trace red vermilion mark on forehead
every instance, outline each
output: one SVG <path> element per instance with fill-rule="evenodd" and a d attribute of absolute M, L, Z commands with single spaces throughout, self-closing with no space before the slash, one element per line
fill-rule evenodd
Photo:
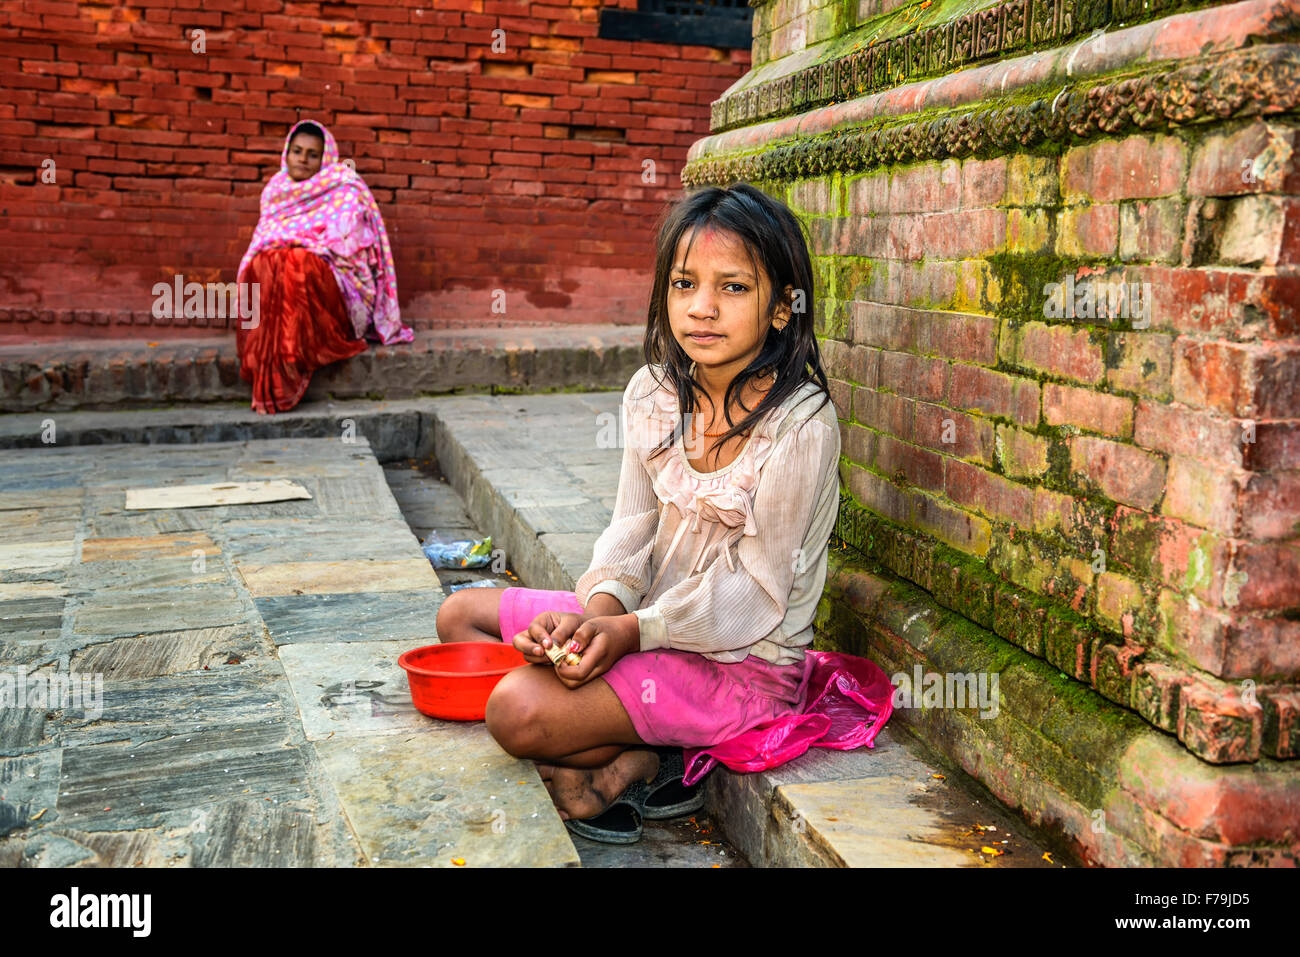
<path fill-rule="evenodd" d="M 681 242 L 681 248 L 684 253 L 689 246 L 688 261 L 682 264 L 698 269 L 699 259 L 716 258 L 728 263 L 734 261 L 738 268 L 748 270 L 747 261 L 743 256 L 743 248 L 734 234 L 710 224 L 683 236 Z"/>

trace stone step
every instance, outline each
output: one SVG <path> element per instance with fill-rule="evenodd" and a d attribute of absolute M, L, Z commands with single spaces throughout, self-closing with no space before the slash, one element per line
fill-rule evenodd
<path fill-rule="evenodd" d="M 641 363 L 642 327 L 625 325 L 509 325 L 419 329 L 413 343 L 385 346 L 372 344 L 363 354 L 318 370 L 304 399 L 379 397 L 396 398 L 470 390 L 518 391 L 523 390 L 621 388 Z M 145 339 L 24 340 L 0 342 L 0 412 L 48 411 L 122 408 L 198 402 L 249 402 L 251 387 L 240 379 L 234 334 L 156 341 Z"/>

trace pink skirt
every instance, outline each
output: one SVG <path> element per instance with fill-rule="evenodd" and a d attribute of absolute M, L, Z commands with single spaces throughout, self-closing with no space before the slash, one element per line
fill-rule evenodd
<path fill-rule="evenodd" d="M 721 663 L 693 652 L 666 649 L 627 654 L 601 676 L 615 692 L 639 736 L 648 744 L 698 749 L 721 743 L 768 721 L 802 712 L 814 660 L 808 657 L 800 664 L 777 666 L 751 655 L 740 663 Z M 513 587 L 504 590 L 500 600 L 499 621 L 503 641 L 511 642 L 515 634 L 526 631 L 534 618 L 546 610 L 578 614 L 584 612 L 574 592 Z"/>

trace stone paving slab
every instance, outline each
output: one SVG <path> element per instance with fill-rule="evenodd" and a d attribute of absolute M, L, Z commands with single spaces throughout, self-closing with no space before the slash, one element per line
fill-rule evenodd
<path fill-rule="evenodd" d="M 404 522 L 385 520 L 361 523 L 316 518 L 227 522 L 224 527 L 229 537 L 224 552 L 237 562 L 259 565 L 269 565 L 292 562 L 329 560 L 345 551 L 355 560 L 382 560 L 423 557 L 415 537 Z"/>
<path fill-rule="evenodd" d="M 578 866 L 579 858 L 532 763 L 509 757 L 495 745 L 482 722 L 465 725 L 454 734 L 389 735 L 359 739 L 339 736 L 316 744 L 323 763 L 337 784 L 343 803 L 371 863 L 393 866 L 419 863 L 437 866 Z"/>
<path fill-rule="evenodd" d="M 198 561 L 199 556 L 220 556 L 220 548 L 215 546 L 212 551 L 197 548 L 193 557 L 135 560 L 98 560 L 92 575 L 79 581 L 75 587 L 79 593 L 118 591 L 149 591 L 187 585 L 205 585 L 226 584 L 232 581 L 229 572 L 222 561 Z"/>
<path fill-rule="evenodd" d="M 82 602 L 73 617 L 73 633 L 109 638 L 231 624 L 243 621 L 249 614 L 246 602 L 235 588 L 226 585 L 192 584 L 184 587 L 183 595 L 174 589 L 156 590 L 147 597 L 135 591 L 125 596 L 110 593 L 96 592 Z"/>
<path fill-rule="evenodd" d="M 256 604 L 273 642 L 277 645 L 307 642 L 360 642 L 402 639 L 416 647 L 437 642 L 434 622 L 445 593 L 439 590 L 351 594 L 316 594 L 257 599 Z"/>
<path fill-rule="evenodd" d="M 76 549 L 76 538 L 65 538 L 51 541 L 43 540 L 13 543 L 0 543 L 0 570 L 12 570 L 43 571 L 67 566 L 74 560 Z"/>
<path fill-rule="evenodd" d="M 182 823 L 193 819 L 195 811 L 251 795 L 255 798 L 306 802 L 315 798 L 302 745 L 291 746 L 292 731 L 284 721 L 264 725 L 193 732 L 190 737 L 127 744 L 109 743 L 65 749 L 56 815 L 49 821 L 85 830 L 122 830 Z"/>
<path fill-rule="evenodd" d="M 429 718 L 416 710 L 411 701 L 406 674 L 395 664 L 402 653 L 417 646 L 408 641 L 375 641 L 371 642 L 321 642 L 286 645 L 278 650 L 295 697 L 308 741 L 319 741 L 338 735 L 364 734 L 372 737 L 376 735 L 454 730 L 455 726 Z"/>
<path fill-rule="evenodd" d="M 28 681 L 55 674 L 98 681 L 95 698 L 0 709 L 0 866 L 340 866 L 446 864 L 449 846 L 478 863 L 573 864 L 577 856 L 531 764 L 506 756 L 479 724 L 436 722 L 414 712 L 396 658 L 402 651 L 438 640 L 432 623 L 445 592 L 397 508 L 363 435 L 354 439 L 284 438 L 192 446 L 75 446 L 8 451 L 0 465 L 0 505 L 21 527 L 40 526 L 38 511 L 77 518 L 67 539 L 0 543 L 0 657 L 7 669 L 23 665 Z M 232 480 L 253 471 L 303 482 L 320 500 L 128 513 L 124 488 Z M 427 769 L 452 756 L 526 783 L 479 794 L 472 774 L 447 785 L 441 802 L 429 801 Z M 492 795 L 505 796 L 518 841 L 506 842 L 475 816 Z M 335 729 L 322 699 L 349 718 Z M 407 742 L 397 761 L 384 754 L 396 742 Z"/>
<path fill-rule="evenodd" d="M 465 396 L 429 400 L 429 413 L 434 421 L 434 451 L 441 468 L 464 499 L 474 520 L 491 534 L 529 587 L 571 590 L 575 578 L 590 564 L 590 546 L 607 525 L 613 507 L 605 502 L 615 494 L 622 449 L 605 447 L 609 422 L 618 422 L 621 392 L 540 396 Z M 521 408 L 528 411 L 528 428 L 519 428 L 516 418 Z M 562 452 L 555 449 L 555 436 L 564 436 Z M 567 546 L 554 551 L 545 546 L 550 542 Z"/>
<path fill-rule="evenodd" d="M 83 490 L 78 487 L 12 491 L 0 491 L 0 512 L 33 508 L 56 508 L 64 506 L 80 507 L 84 494 Z"/>
<path fill-rule="evenodd" d="M 908 798 L 893 781 L 878 778 L 788 786 L 781 791 L 782 808 L 791 815 L 793 831 L 802 827 L 809 842 L 823 850 L 832 866 L 876 867 L 907 866 L 959 867 L 976 866 L 980 859 L 967 849 L 945 846 L 952 839 L 949 831 L 937 826 L 934 816 Z"/>
<path fill-rule="evenodd" d="M 256 625 L 245 624 L 169 632 L 118 639 L 108 644 L 95 645 L 74 653 L 71 660 L 71 670 L 84 673 L 102 673 L 106 679 L 146 678 L 201 671 L 253 657 L 264 650 L 264 638 Z"/>
<path fill-rule="evenodd" d="M 38 598 L 53 598 L 66 596 L 66 586 L 60 582 L 38 581 L 28 581 L 30 582 L 0 583 L 0 602 Z"/>
<path fill-rule="evenodd" d="M 395 592 L 427 589 L 437 584 L 429 560 L 422 558 L 392 561 L 372 560 L 346 560 L 319 562 L 291 562 L 266 565 L 241 563 L 238 567 L 245 584 L 253 598 L 267 598 L 290 595 Z"/>
<path fill-rule="evenodd" d="M 81 555 L 81 562 L 110 561 L 127 561 L 149 558 L 197 557 L 195 553 L 205 555 L 219 555 L 221 550 L 206 533 L 196 532 L 143 537 L 119 538 L 93 538 L 84 543 Z"/>

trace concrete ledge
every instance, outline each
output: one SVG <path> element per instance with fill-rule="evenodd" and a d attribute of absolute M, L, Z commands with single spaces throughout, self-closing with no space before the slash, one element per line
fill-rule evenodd
<path fill-rule="evenodd" d="M 470 390 L 523 391 L 622 388 L 641 363 L 642 327 L 603 325 L 555 325 L 470 329 L 434 329 L 418 331 L 415 343 L 391 346 L 373 345 L 359 356 L 322 368 L 314 376 L 304 401 L 334 398 L 396 398 Z M 225 336 L 154 342 L 147 340 L 70 340 L 0 345 L 0 412 L 127 408 L 174 403 L 250 401 L 251 387 L 241 380 L 233 333 Z"/>

